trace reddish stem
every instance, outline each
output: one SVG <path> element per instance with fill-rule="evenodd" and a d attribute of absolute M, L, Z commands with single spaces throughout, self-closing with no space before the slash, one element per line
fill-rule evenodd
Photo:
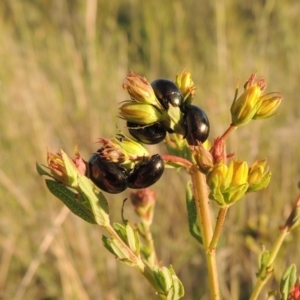
<path fill-rule="evenodd" d="M 221 138 L 225 140 L 231 133 L 232 132 L 237 128 L 237 127 L 231 124 L 230 124 L 229 128 L 225 131 L 221 137 Z"/>
<path fill-rule="evenodd" d="M 190 168 L 192 165 L 192 163 L 188 160 L 181 157 L 169 155 L 162 155 L 163 160 L 166 162 L 171 162 L 176 164 L 181 165 L 187 168 Z"/>

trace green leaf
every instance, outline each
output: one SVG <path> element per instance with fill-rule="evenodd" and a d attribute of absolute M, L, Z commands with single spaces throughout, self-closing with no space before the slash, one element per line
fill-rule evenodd
<path fill-rule="evenodd" d="M 130 259 L 124 258 L 123 259 L 119 259 L 120 261 L 121 262 L 130 266 L 135 267 L 136 265 L 137 264 Z"/>
<path fill-rule="evenodd" d="M 46 166 L 36 163 L 36 169 L 38 173 L 41 176 L 45 176 L 43 175 L 53 178 L 52 174 L 46 171 L 44 168 L 48 168 Z"/>
<path fill-rule="evenodd" d="M 289 292 L 292 290 L 295 284 L 297 279 L 297 274 L 296 276 L 297 271 L 296 267 L 293 263 L 284 273 L 281 280 L 280 285 L 280 291 L 282 298 L 280 299 L 285 300 L 287 300 Z"/>
<path fill-rule="evenodd" d="M 220 208 L 221 207 L 225 207 L 228 205 L 225 202 L 224 197 L 220 190 L 221 189 L 217 187 L 213 189 L 212 189 L 209 194 L 209 198 L 215 201 L 216 201 Z"/>
<path fill-rule="evenodd" d="M 127 245 L 121 241 L 123 240 L 116 238 L 109 238 L 105 236 L 102 236 L 102 240 L 103 244 L 108 251 L 115 255 L 117 259 L 121 262 L 126 264 L 130 266 L 134 266 L 135 267 L 142 262 L 138 256 L 132 255 L 132 252 L 130 248 L 126 246 Z"/>
<path fill-rule="evenodd" d="M 122 240 L 127 244 L 127 236 L 126 229 L 124 225 L 119 223 L 114 223 L 113 226 L 114 229 Z"/>
<path fill-rule="evenodd" d="M 160 288 L 161 290 L 160 295 L 165 296 L 165 299 L 170 300 L 176 300 L 182 298 L 184 295 L 184 289 L 182 284 L 178 277 L 176 275 L 171 265 L 168 269 L 167 267 L 162 267 L 160 268 L 156 266 L 153 267 L 153 272 L 154 278 L 157 284 Z"/>
<path fill-rule="evenodd" d="M 261 253 L 259 255 L 259 270 L 257 274 L 257 276 L 263 279 L 267 276 L 267 274 L 268 270 L 267 270 L 270 254 L 269 250 L 263 249 Z"/>
<path fill-rule="evenodd" d="M 253 192 L 254 191 L 258 191 L 266 187 L 269 183 L 272 175 L 271 172 L 269 172 L 262 178 L 261 182 L 260 182 L 256 184 L 249 185 L 248 190 L 247 188 L 247 193 Z"/>
<path fill-rule="evenodd" d="M 242 198 L 245 194 L 248 188 L 248 183 L 245 183 L 238 186 L 230 187 L 223 191 L 222 192 L 224 199 L 225 203 L 228 205 L 230 205 L 236 202 Z"/>
<path fill-rule="evenodd" d="M 137 230 L 132 227 L 128 222 L 125 227 L 126 228 L 127 242 L 127 243 L 130 248 L 135 254 L 139 256 L 140 252 L 140 243 L 138 234 Z"/>
<path fill-rule="evenodd" d="M 163 294 L 166 295 L 168 290 L 167 287 L 170 280 L 169 276 L 166 273 L 167 268 L 165 267 L 160 268 L 156 266 L 153 266 L 153 272 L 154 278 L 157 284 L 160 288 L 161 289 Z"/>
<path fill-rule="evenodd" d="M 98 225 L 106 227 L 110 225 L 108 204 L 106 199 L 100 190 L 93 184 L 91 180 L 86 177 L 82 175 L 78 175 L 78 184 L 81 192 L 80 193 L 85 200 L 83 203 L 87 209 L 91 209 L 93 215 Z"/>
<path fill-rule="evenodd" d="M 187 185 L 186 190 L 186 204 L 187 208 L 188 216 L 189 229 L 192 236 L 201 244 L 203 244 L 203 242 L 197 216 L 197 211 L 196 206 L 191 187 L 190 181 Z"/>
<path fill-rule="evenodd" d="M 153 265 L 153 262 L 151 260 L 153 253 L 152 249 L 150 247 L 143 244 L 141 244 L 140 247 L 140 253 L 144 260 L 145 259 L 149 264 Z"/>
<path fill-rule="evenodd" d="M 111 245 L 111 243 L 112 239 L 107 237 L 108 236 L 104 236 L 103 234 L 102 238 L 102 242 L 105 248 L 114 255 L 115 255 L 115 253 L 112 248 Z"/>
<path fill-rule="evenodd" d="M 45 180 L 45 181 L 48 188 L 51 193 L 62 201 L 73 213 L 89 223 L 96 224 L 96 221 L 93 216 L 91 212 L 86 209 L 79 201 L 78 198 L 78 194 L 72 191 L 71 190 L 60 183 L 56 181 L 48 179 Z"/>
<path fill-rule="evenodd" d="M 172 276 L 173 282 L 173 294 L 172 299 L 179 299 L 183 297 L 184 295 L 184 288 L 182 283 L 179 279 L 175 273 L 175 272 L 172 266 L 171 267 L 170 265 L 169 270 Z"/>
<path fill-rule="evenodd" d="M 130 250 L 119 240 L 115 239 L 112 239 L 111 242 L 111 247 L 115 254 L 121 262 L 131 266 L 136 266 L 136 262 L 132 260 L 132 258 L 130 254 Z"/>

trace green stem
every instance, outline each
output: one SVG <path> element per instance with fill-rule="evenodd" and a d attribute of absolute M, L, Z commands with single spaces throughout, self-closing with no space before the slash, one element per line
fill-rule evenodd
<path fill-rule="evenodd" d="M 165 295 L 162 295 L 162 291 L 160 287 L 155 280 L 151 268 L 144 263 L 140 257 L 136 255 L 120 237 L 111 225 L 107 225 L 109 226 L 105 226 L 105 228 L 111 236 L 113 238 L 119 241 L 127 250 L 132 261 L 135 262 L 135 266 L 143 275 L 149 282 L 158 294 L 160 298 L 165 299 Z"/>
<path fill-rule="evenodd" d="M 254 288 L 252 292 L 251 298 L 249 300 L 259 299 L 258 298 L 258 297 L 262 289 L 265 284 L 269 279 L 271 277 L 272 273 L 271 272 L 267 274 L 268 275 L 263 278 L 265 279 L 258 278 L 258 279 Z"/>
<path fill-rule="evenodd" d="M 215 227 L 213 236 L 209 246 L 210 249 L 212 249 L 216 248 L 218 242 L 222 229 L 225 219 L 228 209 L 228 207 L 224 207 L 226 208 L 221 208 L 219 211 L 217 219 L 216 227 Z"/>
<path fill-rule="evenodd" d="M 117 233 L 114 228 L 110 225 L 106 226 L 105 227 L 105 228 L 111 236 L 113 239 L 118 240 L 118 241 L 122 246 L 122 247 L 126 248 L 127 251 L 129 255 L 129 259 L 133 261 L 138 267 L 139 269 L 144 267 L 144 264 L 140 257 L 135 254 L 130 248 L 122 239 Z"/>
<path fill-rule="evenodd" d="M 146 242 L 149 249 L 150 255 L 149 259 L 146 259 L 153 265 L 158 265 L 158 262 L 155 247 L 153 237 L 150 229 L 150 225 L 148 223 L 144 222 L 142 222 L 143 230 L 144 228 L 143 232 L 138 232 L 142 235 Z"/>
<path fill-rule="evenodd" d="M 267 282 L 271 276 L 273 272 L 273 264 L 283 243 L 285 238 L 289 232 L 288 227 L 284 227 L 281 231 L 280 234 L 274 244 L 269 256 L 267 263 L 266 263 L 264 268 L 261 270 L 255 286 L 253 290 L 252 294 L 249 300 L 254 300 L 258 299 L 258 297 L 262 289 Z"/>
<path fill-rule="evenodd" d="M 209 246 L 212 239 L 213 234 L 209 203 L 207 187 L 205 177 L 199 170 L 195 170 L 192 174 L 193 187 L 199 225 L 201 229 L 203 241 L 203 245 L 205 249 L 206 259 L 208 271 L 210 299 L 213 300 L 219 300 L 220 298 L 218 275 L 216 264 L 216 253 L 215 248 L 211 249 Z"/>

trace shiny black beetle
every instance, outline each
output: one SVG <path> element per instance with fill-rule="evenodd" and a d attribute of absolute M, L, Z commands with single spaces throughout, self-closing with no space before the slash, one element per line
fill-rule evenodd
<path fill-rule="evenodd" d="M 159 101 L 165 110 L 169 110 L 169 104 L 175 107 L 181 107 L 183 104 L 183 97 L 179 89 L 174 82 L 167 79 L 158 79 L 150 83 L 153 89 L 156 97 Z M 171 133 L 174 131 L 169 128 L 164 128 L 161 124 L 157 123 L 142 125 L 134 123 L 128 121 L 127 126 L 130 134 L 135 138 L 142 143 L 147 144 L 156 144 L 164 140 L 167 131 Z"/>
<path fill-rule="evenodd" d="M 162 158 L 158 153 L 150 157 L 144 157 L 140 162 L 136 164 L 134 168 L 129 174 L 127 179 L 128 181 L 128 187 L 134 189 L 140 189 L 145 188 L 150 186 L 159 180 L 162 175 L 164 171 L 164 162 Z"/>
<path fill-rule="evenodd" d="M 99 151 L 93 154 L 88 161 L 88 165 L 89 171 L 87 175 L 94 183 L 96 185 L 102 190 L 106 192 L 114 194 L 123 192 L 127 187 L 127 175 L 126 171 L 117 164 L 112 162 L 107 161 L 105 158 L 101 157 Z"/>
<path fill-rule="evenodd" d="M 166 130 L 158 123 L 156 123 L 148 125 L 142 125 L 127 121 L 127 125 L 129 133 L 136 139 L 142 143 L 147 144 L 156 144 L 160 142 L 165 138 L 166 134 Z"/>
<path fill-rule="evenodd" d="M 183 99 L 184 101 L 182 94 L 180 90 L 175 83 L 167 79 L 157 79 L 151 83 L 151 85 L 154 91 L 156 97 L 164 108 L 166 110 L 170 109 L 169 108 L 169 104 L 170 104 L 175 107 L 180 107 L 183 103 Z"/>
<path fill-rule="evenodd" d="M 205 112 L 203 110 L 196 106 L 192 105 L 186 105 L 185 108 L 184 119 L 184 123 L 186 128 L 186 132 L 185 137 L 189 145 L 197 145 L 197 141 L 202 142 L 202 143 L 206 141 L 208 137 L 210 129 L 209 121 L 207 116 Z"/>

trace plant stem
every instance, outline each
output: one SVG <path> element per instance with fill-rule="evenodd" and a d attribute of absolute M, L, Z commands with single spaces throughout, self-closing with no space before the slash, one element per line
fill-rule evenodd
<path fill-rule="evenodd" d="M 209 246 L 210 249 L 212 249 L 216 248 L 222 229 L 225 219 L 228 209 L 228 207 L 224 207 L 226 208 L 221 208 L 219 211 L 217 219 L 216 227 L 215 227 L 213 236 Z"/>
<path fill-rule="evenodd" d="M 188 169 L 189 168 L 192 166 L 192 163 L 188 160 L 184 158 L 177 156 L 170 155 L 166 154 L 167 155 L 162 155 L 163 160 L 166 162 L 170 162 L 175 164 L 176 165 L 180 165 Z"/>
<path fill-rule="evenodd" d="M 103 227 L 106 229 L 113 239 L 118 240 L 118 241 L 122 246 L 122 247 L 126 248 L 127 252 L 129 256 L 128 258 L 134 262 L 138 267 L 140 269 L 141 267 L 142 269 L 144 264 L 142 261 L 130 248 L 120 237 L 112 226 L 109 224 L 110 225 Z"/>
<path fill-rule="evenodd" d="M 266 263 L 264 268 L 261 270 L 251 296 L 249 300 L 254 300 L 258 299 L 258 297 L 262 289 L 267 282 L 271 276 L 273 272 L 273 264 L 281 247 L 283 243 L 285 238 L 289 232 L 288 227 L 284 227 L 281 231 L 280 234 L 274 244 L 272 249 L 271 249 L 269 257 L 267 263 Z"/>
<path fill-rule="evenodd" d="M 193 174 L 192 173 L 193 183 L 194 195 L 195 197 L 197 210 L 198 214 L 199 224 L 202 231 L 204 248 L 207 248 L 211 240 L 213 232 L 212 229 L 212 225 L 210 211 L 209 202 L 206 183 L 205 181 L 205 177 L 199 170 L 195 170 Z"/>
<path fill-rule="evenodd" d="M 130 248 L 120 237 L 115 230 L 111 225 L 103 227 L 108 231 L 108 232 L 111 236 L 113 238 L 117 240 L 122 244 L 124 248 L 126 248 L 130 258 L 134 263 L 135 261 L 135 266 L 143 275 L 149 282 L 158 294 L 160 298 L 165 299 L 165 298 L 160 287 L 153 277 L 153 273 L 150 267 L 142 261 L 142 259 L 133 252 Z"/>
<path fill-rule="evenodd" d="M 218 274 L 216 264 L 216 248 L 210 248 L 209 246 L 211 242 L 213 234 L 209 203 L 207 188 L 205 177 L 199 170 L 195 170 L 192 174 L 193 188 L 197 211 L 199 225 L 201 229 L 203 241 L 203 245 L 205 250 L 209 281 L 210 300 L 219 300 L 220 296 L 218 278 Z"/>
<path fill-rule="evenodd" d="M 231 124 L 230 124 L 229 128 L 225 131 L 221 137 L 221 138 L 225 140 L 237 127 Z"/>
<path fill-rule="evenodd" d="M 150 229 L 150 225 L 148 223 L 144 222 L 142 222 L 142 224 L 144 231 L 142 232 L 139 231 L 140 235 L 143 236 L 146 242 L 149 249 L 150 255 L 148 259 L 149 262 L 153 265 L 158 265 L 158 262 L 153 238 L 152 233 Z"/>

